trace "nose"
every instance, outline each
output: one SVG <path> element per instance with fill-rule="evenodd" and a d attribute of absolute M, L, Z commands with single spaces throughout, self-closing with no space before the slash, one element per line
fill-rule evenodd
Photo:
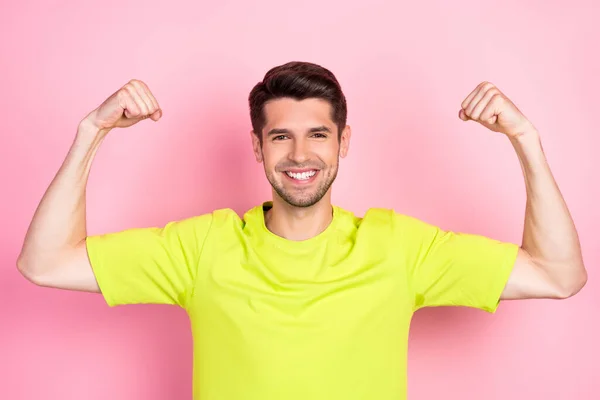
<path fill-rule="evenodd" d="M 309 150 L 307 144 L 301 139 L 297 140 L 294 140 L 289 156 L 290 159 L 299 164 L 304 162 L 309 159 Z"/>

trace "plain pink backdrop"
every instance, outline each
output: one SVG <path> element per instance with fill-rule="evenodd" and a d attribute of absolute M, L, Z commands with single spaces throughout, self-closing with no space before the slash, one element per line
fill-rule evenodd
<path fill-rule="evenodd" d="M 14 265 L 33 212 L 71 145 L 78 121 L 132 77 L 147 82 L 165 113 L 160 123 L 143 122 L 128 130 L 112 131 L 96 157 L 88 187 L 88 234 L 95 234 L 138 226 L 151 226 L 228 206 L 241 213 L 271 195 L 262 167 L 252 159 L 247 95 L 270 67 L 292 60 L 307 60 L 327 66 L 337 75 L 346 94 L 353 133 L 349 156 L 343 160 L 333 196 L 335 203 L 362 215 L 368 207 L 389 207 L 450 229 L 473 232 L 521 244 L 525 199 L 523 176 L 513 148 L 504 136 L 458 119 L 459 104 L 477 84 L 486 79 L 498 85 L 539 128 L 550 165 L 576 222 L 589 275 L 588 285 L 575 297 L 564 301 L 536 300 L 503 303 L 495 316 L 477 310 L 449 308 L 421 310 L 413 319 L 408 359 L 409 399 L 567 399 L 590 400 L 600 398 L 599 249 L 597 231 L 600 215 L 598 137 L 599 7 L 597 2 L 484 1 L 359 2 L 335 1 L 118 1 L 86 2 L 50 1 L 3 2 L 0 11 L 0 180 L 1 184 L 0 277 L 0 399 L 143 399 L 191 399 L 192 342 L 186 313 L 174 307 L 143 305 L 108 309 L 100 295 L 53 290 L 34 286 L 19 275 Z"/>

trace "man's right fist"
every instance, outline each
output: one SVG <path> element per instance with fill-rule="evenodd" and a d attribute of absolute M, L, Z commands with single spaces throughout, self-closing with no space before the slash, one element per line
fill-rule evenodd
<path fill-rule="evenodd" d="M 122 128 L 131 126 L 148 117 L 157 122 L 163 115 L 158 103 L 146 84 L 139 80 L 135 80 L 130 81 L 107 99 L 96 109 L 85 118 L 100 130 L 109 130 L 116 127 Z"/>

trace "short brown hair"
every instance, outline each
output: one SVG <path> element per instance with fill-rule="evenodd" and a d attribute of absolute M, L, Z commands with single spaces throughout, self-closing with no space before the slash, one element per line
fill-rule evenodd
<path fill-rule="evenodd" d="M 270 69 L 265 75 L 262 81 L 256 84 L 250 93 L 249 98 L 250 113 L 252 128 L 262 144 L 262 130 L 265 124 L 264 106 L 266 102 L 279 98 L 292 98 L 298 100 L 310 98 L 319 98 L 329 102 L 332 109 L 331 117 L 338 129 L 338 140 L 346 125 L 347 113 L 347 107 L 346 100 L 339 83 L 333 73 L 319 65 L 307 62 L 293 61 Z"/>

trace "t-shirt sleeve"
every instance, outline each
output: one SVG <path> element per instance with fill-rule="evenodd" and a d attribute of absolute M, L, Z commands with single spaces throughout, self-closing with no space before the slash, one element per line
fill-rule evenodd
<path fill-rule="evenodd" d="M 496 311 L 500 301 L 500 297 L 514 266 L 519 248 L 516 244 L 496 240 L 480 235 L 448 231 L 410 216 L 395 214 L 395 227 L 401 246 L 407 271 L 409 285 L 414 297 L 414 309 L 432 306 L 462 306 L 480 309 L 492 313 Z"/>
<path fill-rule="evenodd" d="M 88 256 L 97 281 L 103 296 L 109 306 L 146 303 L 178 305 L 185 308 L 193 289 L 203 244 L 211 226 L 212 214 L 207 214 L 168 223 L 162 227 L 136 228 L 102 235 L 88 236 L 86 242 Z"/>

